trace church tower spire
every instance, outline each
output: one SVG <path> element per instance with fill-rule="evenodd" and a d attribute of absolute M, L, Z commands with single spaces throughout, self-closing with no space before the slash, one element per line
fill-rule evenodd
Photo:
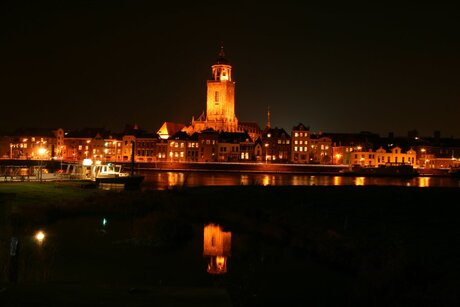
<path fill-rule="evenodd" d="M 271 128 L 271 117 L 270 108 L 268 105 L 267 112 L 267 121 L 266 126 L 267 128 Z"/>
<path fill-rule="evenodd" d="M 216 81 L 232 81 L 231 74 L 232 67 L 229 62 L 226 58 L 225 56 L 224 47 L 222 46 L 221 45 L 220 49 L 216 63 L 212 66 L 212 70 L 213 78 Z"/>

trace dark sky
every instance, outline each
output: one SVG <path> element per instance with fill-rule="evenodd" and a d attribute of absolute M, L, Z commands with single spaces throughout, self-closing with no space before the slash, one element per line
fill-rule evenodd
<path fill-rule="evenodd" d="M 324 4 L 303 4 L 299 1 L 266 1 L 262 3 L 222 1 L 186 2 L 171 1 L 160 5 L 151 1 L 27 1 L 15 0 L 0 3 L 0 74 L 1 130 L 23 127 L 62 127 L 70 129 L 88 126 L 122 130 L 126 123 L 137 123 L 144 129 L 156 131 L 164 120 L 188 123 L 193 115 L 198 116 L 205 108 L 206 81 L 209 77 L 221 40 L 233 67 L 233 76 L 236 83 L 236 112 L 240 121 L 256 121 L 264 127 L 267 105 L 272 109 L 272 126 L 285 127 L 289 132 L 294 125 L 301 121 L 315 131 L 336 132 L 374 131 L 385 135 L 390 131 L 402 136 L 414 128 L 424 135 L 431 135 L 434 130 L 440 130 L 443 136 L 460 136 L 460 13 L 455 7 L 410 5 L 335 6 L 331 1 Z"/>

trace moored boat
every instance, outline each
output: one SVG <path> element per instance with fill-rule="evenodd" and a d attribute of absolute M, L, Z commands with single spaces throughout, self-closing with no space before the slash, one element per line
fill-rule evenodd
<path fill-rule="evenodd" d="M 127 172 L 122 172 L 122 165 L 119 165 L 111 163 L 103 164 L 99 163 L 93 164 L 92 161 L 87 161 L 83 163 L 86 165 L 85 173 L 85 177 L 93 181 L 98 185 L 102 183 L 105 184 L 123 184 L 127 187 L 132 187 L 139 186 L 142 182 L 145 176 L 131 174 Z"/>

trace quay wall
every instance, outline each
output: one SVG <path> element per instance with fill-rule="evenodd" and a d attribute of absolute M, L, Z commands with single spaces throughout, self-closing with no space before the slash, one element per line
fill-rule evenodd
<path fill-rule="evenodd" d="M 264 163 L 229 163 L 221 162 L 217 163 L 208 162 L 204 163 L 196 162 L 136 162 L 134 165 L 134 171 L 177 171 L 230 172 L 268 173 L 290 173 L 307 174 L 334 175 L 338 174 L 340 170 L 347 169 L 347 165 L 328 165 L 306 164 L 286 164 Z M 40 161 L 34 160 L 0 160 L 0 166 L 13 166 L 36 167 L 40 166 Z M 42 167 L 47 168 L 51 173 L 61 168 L 61 161 L 42 161 Z M 114 163 L 123 165 L 125 171 L 131 168 L 131 162 L 118 162 Z M 76 163 L 74 162 L 63 162 L 62 165 L 64 171 L 68 163 Z"/>

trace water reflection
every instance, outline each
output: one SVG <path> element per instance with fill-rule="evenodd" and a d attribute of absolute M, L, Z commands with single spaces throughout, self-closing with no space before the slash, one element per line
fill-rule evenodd
<path fill-rule="evenodd" d="M 125 190 L 125 184 L 115 183 L 101 183 L 98 185 L 99 189 L 100 189 L 108 191 L 121 191 Z"/>
<path fill-rule="evenodd" d="M 355 180 L 355 185 L 358 186 L 364 186 L 365 184 L 365 179 L 367 178 L 363 177 L 356 177 Z"/>
<path fill-rule="evenodd" d="M 430 177 L 419 177 L 417 178 L 418 180 L 418 186 L 421 187 L 429 187 L 430 185 Z"/>
<path fill-rule="evenodd" d="M 204 227 L 204 235 L 203 254 L 205 257 L 209 257 L 209 264 L 208 262 L 207 272 L 211 274 L 223 274 L 227 272 L 227 257 L 229 257 L 231 252 L 231 232 L 224 232 L 219 225 L 209 224 Z"/>
<path fill-rule="evenodd" d="M 179 187 L 218 186 L 238 186 L 242 185 L 247 186 L 266 186 L 270 185 L 275 186 L 363 186 L 373 185 L 412 187 L 459 187 L 460 182 L 457 178 L 443 177 L 424 177 L 406 178 L 384 177 L 353 177 L 331 176 L 323 176 L 291 174 L 269 174 L 247 173 L 243 174 L 233 173 L 193 172 L 188 173 L 178 172 L 144 172 L 144 187 L 148 189 L 157 189 L 161 190 Z"/>
<path fill-rule="evenodd" d="M 338 186 L 342 185 L 342 177 L 338 176 L 334 176 L 333 178 L 334 184 L 334 186 Z"/>

